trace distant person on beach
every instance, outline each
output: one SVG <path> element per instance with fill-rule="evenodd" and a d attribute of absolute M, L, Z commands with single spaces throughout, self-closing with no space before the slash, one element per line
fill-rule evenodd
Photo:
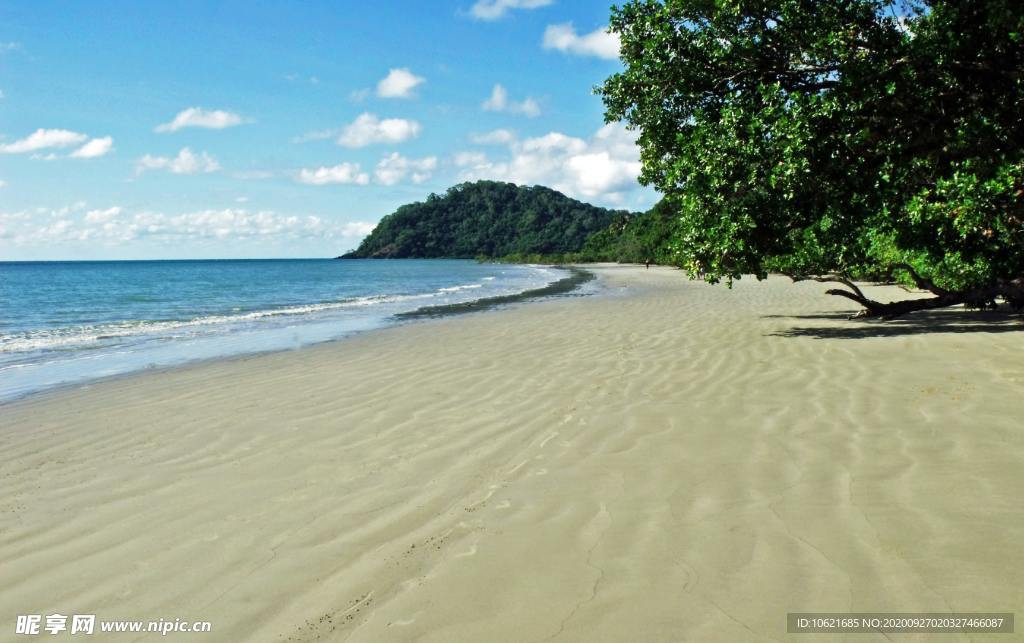
<path fill-rule="evenodd" d="M 649 259 L 646 259 L 645 264 L 646 269 L 649 269 L 651 264 L 651 259 L 647 258 Z"/>

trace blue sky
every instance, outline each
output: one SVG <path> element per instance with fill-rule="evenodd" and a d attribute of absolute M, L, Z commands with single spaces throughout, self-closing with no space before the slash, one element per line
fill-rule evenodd
<path fill-rule="evenodd" d="M 385 213 L 464 180 L 491 178 L 525 184 L 545 184 L 591 203 L 633 209 L 649 208 L 656 196 L 634 181 L 640 167 L 633 134 L 616 124 L 605 126 L 601 102 L 591 89 L 619 67 L 616 38 L 604 32 L 610 10 L 604 0 L 490 0 L 256 3 L 250 2 L 96 3 L 0 2 L 0 260 L 330 256 L 354 246 Z"/>

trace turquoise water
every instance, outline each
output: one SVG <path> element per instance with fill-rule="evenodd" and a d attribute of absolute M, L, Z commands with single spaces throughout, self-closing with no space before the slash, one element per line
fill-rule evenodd
<path fill-rule="evenodd" d="M 396 315 L 427 307 L 470 302 L 544 287 L 562 276 L 560 271 L 544 267 L 486 264 L 469 261 L 427 260 L 222 260 L 214 261 L 43 262 L 0 262 L 0 402 L 49 388 L 145 369 L 232 355 L 295 348 L 394 323 Z"/>

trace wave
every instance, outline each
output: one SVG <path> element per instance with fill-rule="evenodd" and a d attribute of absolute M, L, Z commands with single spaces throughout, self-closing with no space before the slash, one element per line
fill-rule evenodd
<path fill-rule="evenodd" d="M 79 350 L 103 342 L 120 339 L 151 335 L 163 335 L 170 332 L 251 322 L 269 318 L 307 315 L 330 311 L 429 299 L 469 290 L 481 288 L 481 283 L 440 288 L 433 292 L 404 295 L 378 295 L 346 299 L 336 301 L 253 311 L 239 314 L 224 314 L 204 316 L 186 320 L 155 321 L 151 320 L 136 320 L 102 324 L 29 331 L 0 336 L 0 353 L 18 353 L 60 350 Z"/>
<path fill-rule="evenodd" d="M 458 292 L 464 290 L 480 288 L 482 287 L 482 284 L 468 284 L 464 285 L 460 285 L 451 287 L 441 288 L 437 291 L 440 293 L 449 293 Z"/>

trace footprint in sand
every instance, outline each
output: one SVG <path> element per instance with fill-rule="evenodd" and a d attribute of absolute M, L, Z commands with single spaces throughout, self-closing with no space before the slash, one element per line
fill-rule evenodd
<path fill-rule="evenodd" d="M 534 470 L 533 475 L 538 476 L 542 476 L 547 474 L 548 470 L 545 468 Z"/>
<path fill-rule="evenodd" d="M 511 502 L 508 500 L 504 500 L 494 506 L 498 509 L 506 509 L 510 507 L 511 507 Z"/>

